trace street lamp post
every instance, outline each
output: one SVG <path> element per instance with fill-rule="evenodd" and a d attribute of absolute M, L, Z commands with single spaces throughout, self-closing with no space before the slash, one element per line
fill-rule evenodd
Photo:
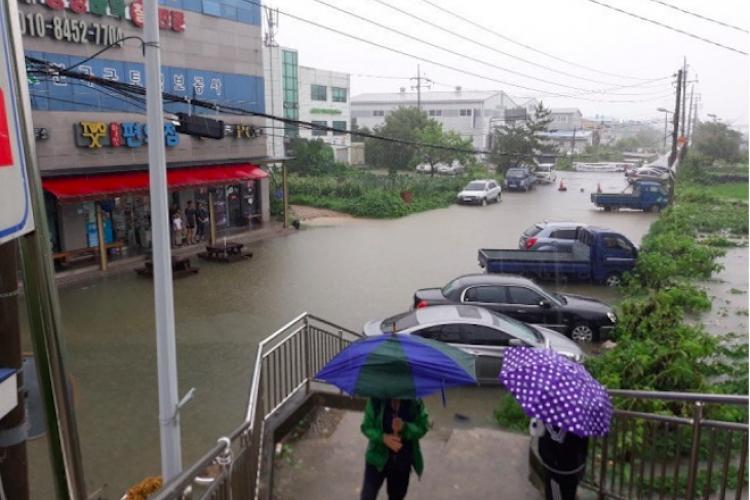
<path fill-rule="evenodd" d="M 667 145 L 667 134 L 668 120 L 668 116 L 669 114 L 673 114 L 673 112 L 667 109 L 662 107 L 663 108 L 658 108 L 657 111 L 666 113 L 665 114 L 664 135 L 664 147 L 666 151 Z"/>

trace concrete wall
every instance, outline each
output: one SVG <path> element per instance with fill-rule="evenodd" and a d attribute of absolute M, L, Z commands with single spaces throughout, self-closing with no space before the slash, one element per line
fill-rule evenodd
<path fill-rule="evenodd" d="M 163 65 L 198 69 L 263 77 L 260 26 L 184 11 L 186 30 L 180 33 L 160 29 Z M 40 167 L 43 172 L 78 171 L 82 169 L 145 165 L 147 161 L 147 148 L 104 148 L 92 150 L 75 146 L 73 124 L 82 120 L 110 122 L 146 122 L 145 114 L 90 111 L 86 112 L 33 111 L 33 119 L 36 127 L 45 127 L 49 132 L 49 139 L 36 141 Z M 174 163 L 212 162 L 216 163 L 262 157 L 266 155 L 265 138 L 243 139 L 203 140 L 181 135 L 179 146 L 167 150 L 167 162 Z M 24 49 L 86 57 L 99 50 L 101 46 L 56 40 L 50 37 L 42 38 L 23 36 Z M 74 19 L 115 25 L 123 29 L 125 36 L 140 35 L 140 30 L 129 21 L 108 17 L 101 18 L 90 14 L 75 15 L 69 11 L 53 11 L 43 6 L 21 4 L 19 9 L 24 13 L 41 13 L 46 17 L 57 15 Z M 119 61 L 145 62 L 137 40 L 127 40 L 123 48 L 114 48 L 99 57 Z M 264 125 L 264 119 L 219 115 L 229 123 Z"/>
<path fill-rule="evenodd" d="M 266 113 L 271 115 L 284 117 L 284 105 L 282 57 L 282 50 L 290 50 L 278 46 L 274 47 L 262 47 L 264 72 Z M 269 119 L 266 122 L 268 137 L 266 138 L 267 148 L 267 156 L 274 158 L 279 158 L 285 155 L 283 139 L 284 131 L 284 123 Z M 283 127 L 281 128 L 271 128 L 273 127 Z"/>
<path fill-rule="evenodd" d="M 547 128 L 550 130 L 573 130 L 575 129 L 580 130 L 582 127 L 582 116 L 579 111 L 573 112 L 558 112 L 553 109 L 550 115 L 552 121 Z"/>
<path fill-rule="evenodd" d="M 299 102 L 300 120 L 305 121 L 325 121 L 328 126 L 332 126 L 332 121 L 344 121 L 348 130 L 351 126 L 351 105 L 350 74 L 299 66 Z M 320 138 L 329 144 L 348 147 L 351 143 L 349 134 L 335 135 L 331 132 L 326 132 L 325 135 L 313 136 L 311 130 L 305 129 L 300 129 L 300 137 L 316 139 Z M 311 88 L 312 84 L 325 86 L 327 90 L 325 101 L 311 100 Z M 347 93 L 346 102 L 332 102 L 332 87 L 346 88 Z M 329 110 L 332 112 L 320 112 L 323 110 Z M 319 112 L 312 112 L 317 109 Z"/>

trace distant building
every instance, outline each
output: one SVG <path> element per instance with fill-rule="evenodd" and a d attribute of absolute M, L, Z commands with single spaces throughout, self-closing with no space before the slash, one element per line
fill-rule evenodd
<path fill-rule="evenodd" d="M 268 85 L 265 91 L 268 114 L 344 130 L 351 129 L 350 94 L 350 74 L 302 66 L 298 65 L 298 52 L 294 49 L 279 47 L 265 47 L 264 51 L 270 52 L 264 58 L 264 69 Z M 283 124 L 274 120 L 268 120 L 269 130 L 268 146 L 269 156 L 282 157 L 285 153 L 284 140 L 294 137 L 312 139 L 319 138 L 332 146 L 337 160 L 350 163 L 350 154 L 351 138 L 349 134 L 322 130 L 314 130 Z"/>
<path fill-rule="evenodd" d="M 593 144 L 595 133 L 591 130 L 582 130 L 562 130 L 550 131 L 542 134 L 545 143 L 556 147 L 559 153 L 582 153 L 589 146 Z"/>
<path fill-rule="evenodd" d="M 582 128 L 582 114 L 578 108 L 552 108 L 550 116 L 552 120 L 548 127 L 548 130 L 553 131 L 558 130 L 562 131 L 571 130 L 580 130 Z"/>
<path fill-rule="evenodd" d="M 455 131 L 465 139 L 471 140 L 474 148 L 484 150 L 489 148 L 489 138 L 492 122 L 505 119 L 506 110 L 517 108 L 517 104 L 503 91 L 480 91 L 462 90 L 460 86 L 452 91 L 430 91 L 421 93 L 421 107 L 429 116 L 442 124 L 445 130 Z M 354 97 L 351 104 L 353 121 L 360 127 L 366 127 L 370 129 L 383 124 L 387 115 L 402 107 L 417 107 L 417 93 L 407 92 L 403 88 L 401 92 L 362 94 Z"/>

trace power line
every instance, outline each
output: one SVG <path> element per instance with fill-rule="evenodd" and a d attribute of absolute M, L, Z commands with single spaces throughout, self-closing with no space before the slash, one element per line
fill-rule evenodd
<path fill-rule="evenodd" d="M 648 78 L 636 77 L 603 71 L 568 60 L 554 55 L 513 39 L 456 13 L 429 0 L 420 0 L 423 2 L 445 13 L 461 20 L 475 27 L 502 39 L 527 49 L 546 56 L 555 60 L 593 72 L 610 76 L 621 78 L 639 80 L 651 80 Z"/>
<path fill-rule="evenodd" d="M 706 21 L 715 23 L 719 25 L 746 33 L 748 33 L 748 30 L 737 26 L 696 13 L 677 6 L 673 5 L 662 0 L 647 0 L 656 3 L 681 12 L 701 19 Z"/>
<path fill-rule="evenodd" d="M 683 30 L 673 27 L 661 22 L 642 16 L 596 0 L 587 0 L 590 2 L 635 18 L 661 27 L 693 38 L 715 46 L 741 54 L 748 55 L 748 53 L 744 51 L 719 43 Z"/>
<path fill-rule="evenodd" d="M 553 97 L 566 97 L 579 99 L 594 102 L 625 103 L 638 102 L 630 100 L 600 100 L 581 97 L 577 94 L 565 94 L 557 93 L 513 83 L 507 81 L 494 78 L 434 60 L 423 57 L 398 49 L 384 45 L 362 37 L 357 36 L 305 18 L 277 9 L 278 12 L 285 15 L 290 18 L 351 39 L 395 53 L 428 63 L 467 75 L 489 81 L 523 89 Z M 242 0 L 248 3 L 256 5 L 262 5 L 254 0 Z M 649 82 L 668 78 L 670 77 L 663 77 L 657 79 L 649 80 Z"/>
<path fill-rule="evenodd" d="M 614 83 L 606 82 L 577 75 L 553 68 L 543 64 L 538 63 L 514 54 L 503 51 L 497 48 L 479 41 L 474 38 L 469 37 L 457 32 L 422 18 L 414 14 L 388 3 L 383 0 L 371 0 L 377 3 L 396 11 L 416 20 L 459 38 L 492 51 L 537 67 L 553 72 L 579 79 L 606 85 L 615 85 Z"/>

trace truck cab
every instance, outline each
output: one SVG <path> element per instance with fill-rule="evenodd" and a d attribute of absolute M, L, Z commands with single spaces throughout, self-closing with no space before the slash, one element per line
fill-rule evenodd
<path fill-rule="evenodd" d="M 605 211 L 616 210 L 622 208 L 626 208 L 646 211 L 657 212 L 668 205 L 668 193 L 664 185 L 659 182 L 653 181 L 637 181 L 620 193 L 591 193 L 591 201 L 598 207 L 604 208 Z"/>

